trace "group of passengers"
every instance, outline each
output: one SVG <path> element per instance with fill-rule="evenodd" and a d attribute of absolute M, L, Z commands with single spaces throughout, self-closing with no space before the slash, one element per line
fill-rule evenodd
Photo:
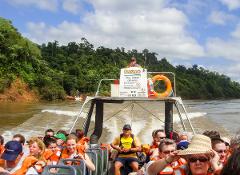
<path fill-rule="evenodd" d="M 52 129 L 45 130 L 45 136 L 40 138 L 41 137 L 33 137 L 28 140 L 25 145 L 25 138 L 23 135 L 19 134 L 14 135 L 11 141 L 9 141 L 4 145 L 4 137 L 0 136 L 0 174 L 9 175 L 39 174 L 43 173 L 43 168 L 47 165 L 54 165 L 59 164 L 61 159 L 80 159 L 84 161 L 88 169 L 95 172 L 95 166 L 91 160 L 85 152 L 88 148 L 88 144 L 86 143 L 90 140 L 84 136 L 84 132 L 80 129 L 76 129 L 76 132 L 69 134 L 62 130 L 60 130 L 55 134 Z M 69 161 L 65 163 L 70 166 L 72 162 Z"/>
<path fill-rule="evenodd" d="M 195 135 L 190 138 L 190 134 L 185 132 L 178 134 L 174 133 L 170 133 L 171 139 L 166 137 L 165 131 L 160 129 L 153 131 L 152 135 L 153 139 L 151 145 L 142 145 L 137 137 L 132 134 L 132 130 L 130 125 L 127 124 L 122 127 L 122 134 L 114 139 L 114 140 L 111 144 L 112 149 L 118 152 L 114 165 L 115 170 L 115 175 L 126 174 L 127 171 L 132 175 L 155 175 L 159 174 L 168 175 L 172 174 L 177 175 L 231 175 L 240 175 L 240 134 L 231 139 L 221 137 L 218 131 L 205 131 L 204 133 Z M 141 168 L 139 165 L 139 152 L 143 152 L 146 156 L 145 163 Z M 131 169 L 131 173 L 129 172 L 129 168 Z"/>

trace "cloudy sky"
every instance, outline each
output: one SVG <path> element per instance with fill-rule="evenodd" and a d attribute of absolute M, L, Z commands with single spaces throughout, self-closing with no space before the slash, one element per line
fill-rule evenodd
<path fill-rule="evenodd" d="M 182 64 L 188 67 L 194 64 L 197 64 L 207 69 L 223 73 L 240 82 L 240 0 L 1 0 L 0 7 L 0 16 L 11 20 L 21 33 L 33 41 L 40 44 L 50 41 L 58 40 L 60 44 L 65 44 L 71 41 L 80 42 L 82 37 L 84 37 L 96 46 L 94 47 L 103 46 L 111 48 L 123 47 L 127 50 L 134 49 L 141 51 L 145 48 L 157 53 L 159 59 L 165 57 L 174 65 Z"/>

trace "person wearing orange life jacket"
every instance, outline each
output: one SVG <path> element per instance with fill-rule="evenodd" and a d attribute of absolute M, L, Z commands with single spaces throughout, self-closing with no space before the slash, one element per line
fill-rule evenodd
<path fill-rule="evenodd" d="M 215 165 L 214 163 L 212 168 L 217 174 L 221 174 L 220 173 L 223 167 L 226 163 L 228 156 L 228 152 L 226 151 L 228 151 L 225 143 L 224 140 L 223 140 L 219 137 L 214 137 L 216 138 L 211 138 L 212 148 L 214 150 L 215 156 L 217 156 L 219 160 Z"/>
<path fill-rule="evenodd" d="M 46 147 L 47 147 L 44 153 L 44 156 L 47 161 L 47 165 L 55 165 L 59 162 L 61 155 L 62 151 L 57 146 L 56 140 L 55 139 L 50 137 L 51 138 L 46 139 L 45 142 Z"/>
<path fill-rule="evenodd" d="M 36 137 L 32 137 L 31 139 L 30 137 L 29 143 L 28 141 L 29 147 L 30 155 L 26 157 L 23 161 L 23 163 L 20 169 L 11 174 L 14 175 L 33 174 L 38 174 L 42 172 L 43 171 L 43 167 L 46 165 L 46 161 L 43 156 L 43 154 L 45 150 L 45 146 L 43 142 L 38 138 Z"/>
<path fill-rule="evenodd" d="M 176 144 L 173 140 L 169 139 L 164 139 L 162 140 L 161 140 L 158 148 L 159 152 L 158 156 L 154 157 L 147 165 L 146 167 L 146 171 L 148 175 L 153 175 L 157 174 L 164 175 L 184 175 L 187 173 L 185 173 L 187 169 L 187 163 L 185 159 L 177 157 L 178 158 L 172 159 L 170 157 L 171 154 L 176 154 Z"/>
<path fill-rule="evenodd" d="M 84 161 L 88 169 L 92 170 L 90 171 L 95 171 L 95 166 L 89 157 L 85 152 L 78 152 L 77 143 L 77 137 L 75 135 L 71 134 L 70 134 L 67 136 L 66 147 L 63 151 L 61 157 L 63 159 L 80 159 Z M 73 163 L 71 162 L 67 162 L 68 165 L 70 165 Z"/>
<path fill-rule="evenodd" d="M 166 135 L 164 130 L 162 129 L 158 129 L 154 131 L 153 131 L 152 135 L 153 139 L 153 141 L 150 147 L 150 151 L 149 153 L 150 159 L 155 156 L 158 155 L 158 148 L 160 141 L 166 138 Z"/>
<path fill-rule="evenodd" d="M 129 124 L 125 124 L 127 125 L 124 125 L 122 130 L 123 132 L 120 136 L 115 138 L 111 145 L 112 148 L 118 151 L 118 156 L 115 160 L 115 165 L 114 163 L 115 171 L 115 175 L 120 175 L 120 168 L 124 166 L 125 165 L 129 165 L 135 173 L 136 171 L 137 173 L 139 167 L 136 152 L 141 151 L 141 146 L 140 142 L 137 137 L 134 136 L 131 131 L 131 127 Z"/>

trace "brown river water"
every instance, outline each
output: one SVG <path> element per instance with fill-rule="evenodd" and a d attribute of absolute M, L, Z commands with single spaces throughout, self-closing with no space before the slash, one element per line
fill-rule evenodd
<path fill-rule="evenodd" d="M 63 102 L 50 102 L 28 103 L 0 103 L 0 132 L 6 140 L 9 140 L 13 134 L 20 133 L 28 138 L 31 136 L 42 136 L 47 128 L 51 128 L 55 130 L 63 129 L 68 131 L 72 126 L 73 122 L 79 114 L 82 103 L 75 101 L 67 101 Z M 145 103 L 143 104 L 134 104 L 134 108 L 132 104 L 110 105 L 105 105 L 104 130 L 101 139 L 102 142 L 111 142 L 112 139 L 121 132 L 123 124 L 128 123 L 132 125 L 133 133 L 138 136 L 143 143 L 150 143 L 152 130 L 163 127 L 161 120 L 163 119 L 163 111 L 158 104 L 150 103 L 152 104 Z M 220 131 L 223 136 L 230 136 L 239 130 L 240 118 L 240 102 L 239 98 L 234 100 L 229 100 L 199 101 L 189 100 L 183 101 L 186 107 L 194 127 L 197 133 L 201 133 L 205 130 L 214 129 Z M 83 122 L 87 111 L 86 109 L 81 115 L 77 123 L 76 128 L 81 128 Z M 181 130 L 179 119 L 176 117 L 174 127 L 175 125 L 176 130 Z M 155 116 L 152 115 L 146 110 L 159 113 Z M 91 124 L 90 129 L 90 135 L 93 128 Z M 147 110 L 142 109 L 143 106 Z"/>

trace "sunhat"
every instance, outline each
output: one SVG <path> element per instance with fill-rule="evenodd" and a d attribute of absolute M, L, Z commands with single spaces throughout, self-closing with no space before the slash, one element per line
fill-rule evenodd
<path fill-rule="evenodd" d="M 204 135 L 203 135 L 198 134 L 193 136 L 191 142 L 188 147 L 188 148 L 184 150 L 180 150 L 178 154 L 179 155 L 183 155 L 200 154 L 207 154 L 211 153 L 211 148 L 212 150 L 211 143 L 211 139 L 208 137 Z"/>

